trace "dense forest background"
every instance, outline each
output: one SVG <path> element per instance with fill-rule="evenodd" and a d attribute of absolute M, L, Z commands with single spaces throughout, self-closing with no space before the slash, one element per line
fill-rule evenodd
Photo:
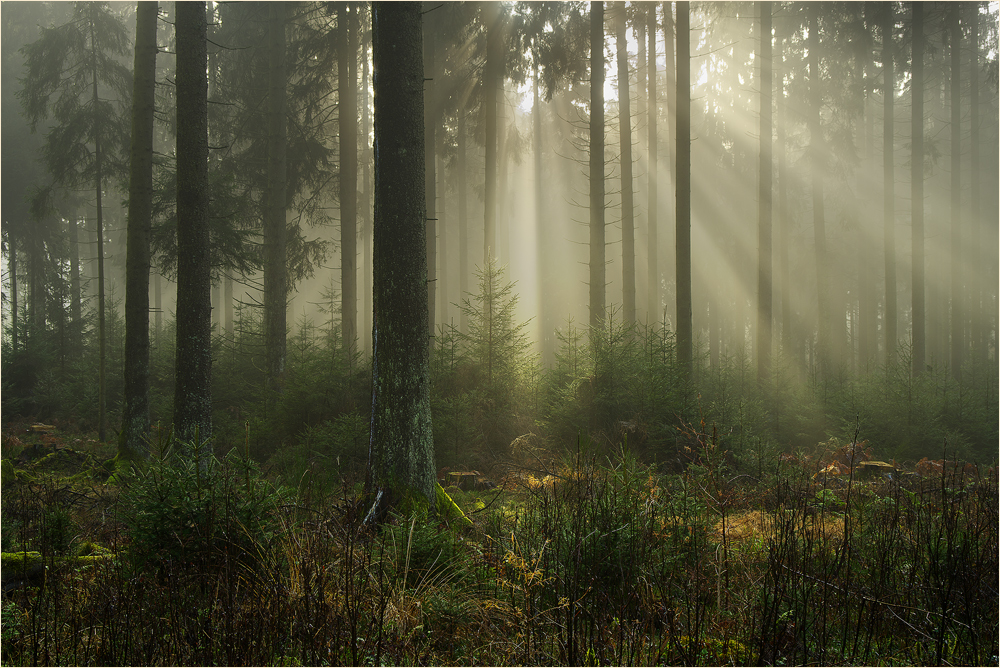
<path fill-rule="evenodd" d="M 645 461 L 681 468 L 695 434 L 714 429 L 735 467 L 758 467 L 782 453 L 809 452 L 832 438 L 868 440 L 882 459 L 956 458 L 988 463 L 997 457 L 998 115 L 996 3 L 677 3 L 571 3 L 459 3 L 427 4 L 424 20 L 426 178 L 433 421 L 437 465 L 488 470 L 498 461 L 536 457 L 587 441 L 606 448 L 624 443 Z M 365 3 L 286 3 L 277 15 L 267 3 L 209 3 L 209 172 L 212 284 L 212 424 L 217 453 L 238 447 L 291 480 L 311 469 L 318 480 L 362 469 L 367 457 L 371 382 L 372 78 L 369 9 Z M 124 308 L 134 3 L 32 2 L 2 4 L 3 421 L 38 420 L 112 441 L 123 423 L 126 357 Z M 163 433 L 173 421 L 177 251 L 173 3 L 161 3 L 157 26 L 150 294 L 150 418 Z M 285 177 L 279 191 L 268 173 L 276 127 L 282 127 Z M 762 6 L 768 7 L 771 39 L 761 44 Z"/>

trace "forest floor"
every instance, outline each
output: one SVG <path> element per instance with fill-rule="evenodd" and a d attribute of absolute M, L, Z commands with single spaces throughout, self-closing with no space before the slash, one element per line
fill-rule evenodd
<path fill-rule="evenodd" d="M 682 474 L 664 475 L 626 455 L 569 454 L 543 471 L 509 466 L 494 489 L 448 491 L 473 521 L 473 528 L 450 526 L 434 517 L 393 517 L 377 531 L 360 527 L 358 485 L 345 484 L 340 490 L 289 489 L 266 479 L 258 468 L 232 456 L 202 469 L 164 460 L 134 474 L 115 466 L 115 446 L 50 425 L 4 424 L 2 437 L 3 665 L 129 664 L 134 665 L 336 665 L 349 664 L 523 665 L 672 664 L 695 665 L 847 665 L 996 664 L 998 652 L 998 501 L 996 472 L 928 460 L 902 472 L 862 444 L 833 444 L 813 461 L 784 456 L 765 477 L 732 474 L 710 441 Z"/>

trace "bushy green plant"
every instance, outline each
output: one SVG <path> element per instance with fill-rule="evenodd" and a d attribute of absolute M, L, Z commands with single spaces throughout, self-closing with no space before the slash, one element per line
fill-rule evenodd
<path fill-rule="evenodd" d="M 220 562 L 226 557 L 252 565 L 280 529 L 276 516 L 277 509 L 288 497 L 288 492 L 276 488 L 262 478 L 253 463 L 233 452 L 220 461 L 185 442 L 175 442 L 167 454 L 152 461 L 143 469 L 137 469 L 123 487 L 123 517 L 131 541 L 129 551 L 136 564 L 169 560 L 180 563 L 206 565 Z"/>

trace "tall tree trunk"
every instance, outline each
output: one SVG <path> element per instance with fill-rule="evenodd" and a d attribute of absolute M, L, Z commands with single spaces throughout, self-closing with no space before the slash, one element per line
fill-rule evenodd
<path fill-rule="evenodd" d="M 157 269 L 153 274 L 154 318 L 154 342 L 158 345 L 160 335 L 162 328 L 162 276 Z"/>
<path fill-rule="evenodd" d="M 95 123 L 95 182 L 96 204 L 96 250 L 98 277 L 98 316 L 99 362 L 98 419 L 98 438 L 100 442 L 106 441 L 106 325 L 105 302 L 105 284 L 103 212 L 102 197 L 104 184 L 103 173 L 103 149 L 99 123 Z M 97 72 L 95 68 L 93 75 L 93 103 L 95 110 L 99 105 Z M 91 23 L 91 45 L 95 44 L 94 28 Z"/>
<path fill-rule="evenodd" d="M 211 288 L 208 213 L 207 50 L 206 3 L 200 2 L 176 2 L 176 47 L 177 135 L 176 144 L 177 166 L 177 242 L 178 254 L 177 277 L 176 363 L 174 409 L 174 427 L 179 438 L 196 443 L 202 455 L 210 452 L 205 446 L 212 432 L 211 395 Z"/>
<path fill-rule="evenodd" d="M 648 148 L 647 83 L 646 28 L 647 20 L 645 5 L 635 5 L 634 27 L 637 44 L 636 120 L 637 140 L 634 153 L 640 172 L 649 173 L 648 157 L 645 152 Z M 649 304 L 647 282 L 648 278 L 641 275 L 636 269 L 637 292 L 636 319 L 648 322 L 649 318 L 643 316 L 645 306 Z M 636 189 L 633 202 L 648 202 L 648 183 L 639 178 L 635 183 Z M 636 227 L 641 228 L 648 225 L 648 215 L 644 221 L 641 205 L 636 208 Z M 648 247 L 645 251 L 647 255 L 643 256 L 644 248 L 640 241 L 638 245 L 639 261 L 645 260 L 648 267 Z M 649 6 L 655 7 L 655 3 Z"/>
<path fill-rule="evenodd" d="M 758 383 L 763 388 L 770 374 L 772 330 L 772 135 L 772 93 L 771 2 L 758 2 L 760 41 L 760 98 L 758 228 L 758 283 L 757 368 Z"/>
<path fill-rule="evenodd" d="M 605 253 L 604 116 L 604 11 L 603 2 L 590 2 L 590 70 L 591 74 L 590 135 L 590 192 L 589 281 L 591 338 L 602 328 L 605 312 L 605 290 L 606 276 Z"/>
<path fill-rule="evenodd" d="M 820 111 L 822 96 L 818 66 L 819 32 L 818 19 L 819 5 L 814 3 L 809 6 L 809 30 L 807 38 L 810 100 L 809 113 L 809 125 L 815 248 L 817 288 L 817 334 L 816 353 L 820 373 L 823 378 L 829 378 L 831 359 L 831 317 L 829 299 L 830 292 L 825 224 L 824 188 L 826 149 L 820 122 Z"/>
<path fill-rule="evenodd" d="M 484 246 L 483 267 L 487 265 L 496 252 L 497 177 L 498 166 L 497 89 L 499 82 L 500 61 L 503 57 L 499 20 L 499 3 L 487 2 L 482 4 L 482 11 L 486 25 L 487 47 L 484 82 L 485 156 L 484 234 Z"/>
<path fill-rule="evenodd" d="M 70 276 L 70 313 L 72 324 L 82 332 L 82 294 L 79 243 L 79 223 L 78 216 L 74 212 L 69 228 Z"/>
<path fill-rule="evenodd" d="M 372 4 L 374 68 L 379 74 L 375 80 L 375 193 L 374 248 L 374 321 L 373 391 L 369 461 L 369 490 L 378 493 L 367 522 L 378 519 L 389 505 L 421 496 L 433 509 L 435 504 L 435 467 L 429 393 L 429 378 L 426 240 L 423 115 L 423 62 L 421 44 L 421 5 L 417 3 L 376 2 Z"/>
<path fill-rule="evenodd" d="M 233 306 L 234 302 L 233 285 L 233 278 L 226 272 L 224 279 L 223 307 L 225 315 L 225 329 L 228 340 L 232 341 L 234 334 L 234 311 Z"/>
<path fill-rule="evenodd" d="M 10 286 L 11 320 L 11 335 L 12 351 L 16 353 L 19 347 L 19 341 L 18 286 L 17 273 L 18 269 L 17 256 L 17 241 L 14 234 L 9 233 L 7 250 L 8 256 L 8 266 Z"/>
<path fill-rule="evenodd" d="M 469 292 L 469 252 L 468 229 L 467 188 L 466 145 L 467 137 L 465 112 L 461 108 L 458 112 L 457 135 L 457 162 L 459 222 L 459 281 L 460 303 Z M 459 324 L 459 332 L 463 334 L 468 333 L 468 317 L 465 309 L 460 309 Z"/>
<path fill-rule="evenodd" d="M 926 342 L 925 333 L 924 231 L 923 186 L 923 161 L 924 157 L 923 140 L 923 101 L 924 89 L 923 56 L 924 47 L 923 20 L 923 2 L 912 2 L 912 34 L 911 121 L 911 208 L 912 234 L 911 241 L 912 263 L 912 374 L 916 376 L 923 372 L 925 365 Z"/>
<path fill-rule="evenodd" d="M 661 191 L 664 201 L 657 203 L 663 216 L 658 218 L 658 228 L 667 230 L 665 248 L 657 245 L 657 265 L 659 268 L 660 251 L 665 250 L 661 257 L 668 259 L 672 256 L 676 261 L 676 228 L 673 241 L 675 245 L 674 249 L 669 249 L 671 223 L 676 227 L 676 192 L 677 124 L 668 121 L 666 128 L 666 153 L 663 174 L 667 177 L 666 187 Z M 665 91 L 666 117 L 676 119 L 678 99 L 677 92 L 677 55 L 676 26 L 673 3 L 668 1 L 662 2 L 665 73 Z M 667 310 L 666 296 L 664 295 L 659 316 L 665 323 Z M 665 265 L 657 274 L 665 279 L 669 274 Z M 673 277 L 676 282 L 676 265 Z"/>
<path fill-rule="evenodd" d="M 283 388 L 286 355 L 287 305 L 288 289 L 287 285 L 286 250 L 287 225 L 286 220 L 286 92 L 287 76 L 286 69 L 285 4 L 281 2 L 268 3 L 269 12 L 268 29 L 268 97 L 267 186 L 263 233 L 264 247 L 264 314 L 266 373 L 269 401 L 273 401 Z"/>
<path fill-rule="evenodd" d="M 362 82 L 363 101 L 361 115 L 363 144 L 362 155 L 362 185 L 363 203 L 362 207 L 363 247 L 363 325 L 364 349 L 371 352 L 372 318 L 371 296 L 372 292 L 372 250 L 371 246 L 372 234 L 372 225 L 371 176 L 372 158 L 369 140 L 370 125 L 368 89 L 369 85 L 369 69 L 368 54 L 369 40 L 361 40 Z"/>
<path fill-rule="evenodd" d="M 952 374 L 957 381 L 961 381 L 962 373 L 963 355 L 965 346 L 965 320 L 963 275 L 962 266 L 965 260 L 965 255 L 962 251 L 961 202 L 961 76 L 960 57 L 962 41 L 960 18 L 961 3 L 950 4 L 951 61 L 951 240 L 951 360 Z"/>
<path fill-rule="evenodd" d="M 884 326 L 885 332 L 885 361 L 888 366 L 896 361 L 897 341 L 897 310 L 895 227 L 894 138 L 894 107 L 895 85 L 893 40 L 895 27 L 894 5 L 890 3 L 883 3 L 882 43 L 883 89 L 883 212 L 885 280 Z"/>
<path fill-rule="evenodd" d="M 858 231 L 857 235 L 859 272 L 856 285 L 858 293 L 858 346 L 859 370 L 864 371 L 868 370 L 875 358 L 877 347 L 877 296 L 874 269 L 876 256 L 865 224 L 863 214 L 859 214 Z M 866 29 L 866 44 L 872 47 L 866 50 L 864 61 L 864 119 L 865 169 L 860 172 L 860 190 L 864 193 L 862 207 L 867 208 L 874 204 L 874 192 L 872 187 L 875 182 L 874 166 L 875 154 L 875 108 L 873 102 L 875 72 L 874 67 L 874 50 L 872 44 L 877 11 L 873 2 L 866 2 L 864 6 L 864 17 Z"/>
<path fill-rule="evenodd" d="M 358 338 L 357 323 L 357 97 L 356 74 L 357 48 L 356 3 L 341 3 L 338 18 L 338 43 L 345 46 L 338 52 L 339 123 L 340 173 L 339 192 L 341 227 L 341 283 L 342 349 L 350 365 Z"/>
<path fill-rule="evenodd" d="M 124 399 L 122 425 L 118 450 L 120 456 L 145 458 L 149 455 L 146 438 L 149 425 L 149 359 L 150 355 L 149 316 L 150 237 L 152 214 L 152 173 L 157 21 L 158 2 L 138 2 L 136 14 L 136 29 L 133 77 L 132 118 L 126 271 Z"/>
<path fill-rule="evenodd" d="M 632 141 L 629 72 L 626 33 L 626 2 L 618 2 L 616 7 L 615 30 L 616 38 L 620 137 L 622 242 L 623 300 L 623 320 L 626 325 L 632 325 L 636 322 L 634 214 L 632 160 Z"/>
<path fill-rule="evenodd" d="M 984 366 L 988 362 L 987 321 L 985 305 L 984 277 L 985 265 L 983 261 L 983 252 L 987 247 L 980 214 L 981 208 L 980 142 L 979 71 L 979 3 L 976 3 L 970 17 L 970 46 L 971 60 L 968 67 L 970 98 L 970 154 L 969 161 L 970 189 L 970 227 L 973 237 L 970 270 L 970 297 L 971 309 L 970 336 L 974 357 L 977 363 Z"/>
<path fill-rule="evenodd" d="M 647 202 L 647 323 L 652 327 L 656 327 L 660 317 L 661 304 L 660 300 L 658 256 L 658 140 L 657 127 L 658 105 L 656 89 L 656 36 L 657 32 L 656 15 L 656 4 L 649 6 L 647 35 L 648 41 L 647 55 L 648 61 L 648 109 Z"/>
<path fill-rule="evenodd" d="M 436 165 L 438 104 L 437 99 L 439 84 L 436 80 L 437 75 L 435 57 L 436 41 L 432 33 L 433 18 L 423 21 L 424 109 L 424 168 L 426 212 L 427 216 L 426 224 L 427 228 L 426 237 L 427 278 L 426 283 L 429 320 L 429 334 L 428 343 L 432 354 L 433 350 L 436 316 L 437 212 L 437 182 Z M 434 3 L 424 0 L 423 7 L 425 13 L 430 11 Z"/>
<path fill-rule="evenodd" d="M 675 179 L 676 189 L 676 275 L 677 327 L 676 338 L 678 365 L 683 376 L 690 379 L 693 365 L 693 347 L 691 253 L 691 141 L 690 90 L 690 49 L 689 2 L 678 2 L 676 25 L 677 32 L 676 163 Z"/>
<path fill-rule="evenodd" d="M 541 350 L 542 365 L 549 368 L 555 361 L 555 333 L 554 309 L 550 286 L 553 282 L 553 263 L 544 250 L 549 248 L 549 231 L 545 211 L 545 194 L 543 190 L 542 141 L 542 116 L 540 92 L 539 54 L 537 48 L 533 53 L 533 105 L 532 112 L 533 134 L 533 175 L 536 237 L 537 243 L 536 256 L 537 268 Z"/>
<path fill-rule="evenodd" d="M 438 154 L 436 170 L 438 181 L 439 202 L 437 209 L 437 234 L 440 247 L 437 263 L 439 270 L 436 274 L 436 283 L 440 284 L 439 315 L 437 322 L 447 326 L 449 322 L 449 302 L 448 294 L 450 285 L 448 273 L 448 246 L 449 232 L 447 226 L 447 172 L 444 160 L 444 151 L 442 146 L 442 151 Z M 431 331 L 432 338 L 435 332 Z"/>
<path fill-rule="evenodd" d="M 786 67 L 783 60 L 784 34 L 779 30 L 776 41 L 778 50 L 774 60 L 779 64 L 778 91 L 776 98 L 776 120 L 775 127 L 777 152 L 778 206 L 777 214 L 779 233 L 778 261 L 780 274 L 779 280 L 781 297 L 781 348 L 784 359 L 790 361 L 796 359 L 794 342 L 799 339 L 794 334 L 791 292 L 792 288 L 790 272 L 789 247 L 791 228 L 787 207 L 788 187 L 785 115 L 786 108 L 783 81 Z"/>

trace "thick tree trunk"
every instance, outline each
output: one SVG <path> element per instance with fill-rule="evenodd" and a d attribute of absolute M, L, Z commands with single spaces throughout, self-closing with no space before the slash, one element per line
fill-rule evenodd
<path fill-rule="evenodd" d="M 924 49 L 923 18 L 924 7 L 922 2 L 912 2 L 912 28 L 911 129 L 911 210 L 912 232 L 911 242 L 912 264 L 911 278 L 912 284 L 912 373 L 914 377 L 924 372 L 926 347 L 925 328 L 924 234 L 923 175 L 924 141 L 923 97 L 924 93 L 923 54 Z"/>
<path fill-rule="evenodd" d="M 118 450 L 120 456 L 144 458 L 148 457 L 147 436 L 149 425 L 149 359 L 150 355 L 149 322 L 150 233 L 152 216 L 152 173 L 157 19 L 158 3 L 154 2 L 138 2 L 136 14 L 136 33 L 133 77 L 132 120 L 126 271 L 124 399 L 123 418 Z"/>
<path fill-rule="evenodd" d="M 678 365 L 683 377 L 691 378 L 693 359 L 693 349 L 691 259 L 691 154 L 690 51 L 689 2 L 678 2 L 676 26 L 677 31 L 676 164 L 675 178 L 676 190 L 676 289 L 677 328 L 676 338 Z"/>
<path fill-rule="evenodd" d="M 340 174 L 339 192 L 341 227 L 341 279 L 342 349 L 349 363 L 353 359 L 358 335 L 357 326 L 357 101 L 356 68 L 357 50 L 356 3 L 341 3 L 338 18 L 338 39 L 340 44 L 346 46 L 338 52 L 338 59 Z"/>
<path fill-rule="evenodd" d="M 960 57 L 962 41 L 960 18 L 961 3 L 954 3 L 949 6 L 950 14 L 949 18 L 951 38 L 951 206 L 951 343 L 951 368 L 953 376 L 957 381 L 961 381 L 962 373 L 963 355 L 965 347 L 965 319 L 963 275 L 962 268 L 965 261 L 965 255 L 962 248 L 961 203 L 961 76 Z"/>
<path fill-rule="evenodd" d="M 893 38 L 895 27 L 895 15 L 892 3 L 883 3 L 882 41 L 883 87 L 883 208 L 885 283 L 884 322 L 885 336 L 885 361 L 888 366 L 896 361 L 897 346 L 897 291 L 895 235 L 894 130 L 894 108 L 895 86 Z"/>
<path fill-rule="evenodd" d="M 980 51 L 978 10 L 970 12 L 970 52 L 972 56 L 968 68 L 970 96 L 970 148 L 969 163 L 970 185 L 970 226 L 973 236 L 970 270 L 970 338 L 977 366 L 984 365 L 988 362 L 987 323 L 985 304 L 986 294 L 984 290 L 985 276 L 984 251 L 986 247 L 983 222 L 980 218 L 981 202 L 980 146 L 979 65 L 979 55 Z"/>
<path fill-rule="evenodd" d="M 604 13 L 603 2 L 590 2 L 590 42 L 591 52 L 590 61 L 591 83 L 590 125 L 589 129 L 590 141 L 590 230 L 589 243 L 590 255 L 589 264 L 590 324 L 593 336 L 602 328 L 605 314 L 605 286 L 606 280 L 605 247 L 604 126 Z"/>
<path fill-rule="evenodd" d="M 757 380 L 763 388 L 770 374 L 772 331 L 772 94 L 771 2 L 758 2 L 759 21 L 760 57 L 759 71 L 760 75 L 759 170 L 758 216 L 758 297 L 757 330 Z"/>
<path fill-rule="evenodd" d="M 621 176 L 621 203 L 623 294 L 623 320 L 626 325 L 633 325 L 636 321 L 634 209 L 632 141 L 629 72 L 626 33 L 626 2 L 617 2 L 616 7 L 615 26 L 618 85 Z"/>
<path fill-rule="evenodd" d="M 286 239 L 287 235 L 286 212 L 286 93 L 287 77 L 285 59 L 286 42 L 285 31 L 285 3 L 272 1 L 269 6 L 268 35 L 268 66 L 269 74 L 268 97 L 267 188 L 265 200 L 263 239 L 264 243 L 264 315 L 266 372 L 269 401 L 274 401 L 277 394 L 282 391 L 286 359 L 287 297 Z"/>
<path fill-rule="evenodd" d="M 202 445 L 210 438 L 212 429 L 211 398 L 211 288 L 208 213 L 207 52 L 206 2 L 178 2 L 175 7 L 177 56 L 176 77 L 177 101 L 177 242 L 178 246 L 177 297 L 176 381 L 174 403 L 174 428 L 179 438 L 196 443 L 202 453 L 209 453 Z"/>
<path fill-rule="evenodd" d="M 375 2 L 372 6 L 374 67 L 378 75 L 375 79 L 375 128 L 374 319 L 373 393 L 369 461 L 369 490 L 377 494 L 369 521 L 376 520 L 389 505 L 418 495 L 435 507 L 435 467 L 429 393 L 429 380 L 425 186 L 424 180 L 423 71 L 420 3 Z"/>

